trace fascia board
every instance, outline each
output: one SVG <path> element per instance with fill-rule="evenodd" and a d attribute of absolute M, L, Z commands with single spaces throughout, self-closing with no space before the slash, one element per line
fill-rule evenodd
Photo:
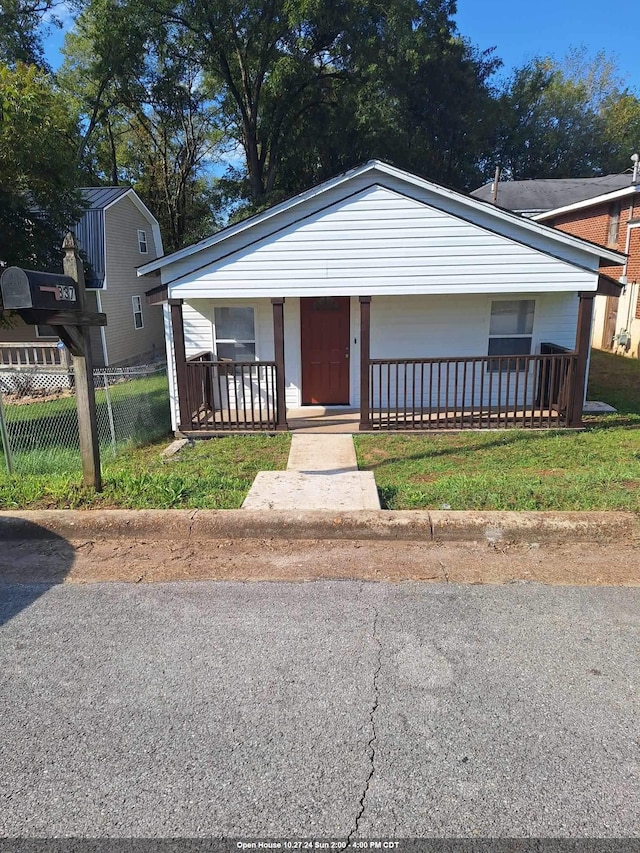
<path fill-rule="evenodd" d="M 537 214 L 531 218 L 535 221 L 540 222 L 566 213 L 584 209 L 603 204 L 631 195 L 639 191 L 640 187 L 631 184 L 630 186 L 622 189 L 587 199 Z"/>
<path fill-rule="evenodd" d="M 589 282 L 576 282 L 570 285 L 565 284 L 561 287 L 528 283 L 510 284 L 501 288 L 493 283 L 468 286 L 448 286 L 439 285 L 425 286 L 421 284 L 399 286 L 395 284 L 379 286 L 373 290 L 371 286 L 334 284 L 329 289 L 325 286 L 312 286 L 302 289 L 293 285 L 279 285 L 268 291 L 252 289 L 241 292 L 237 287 L 226 287 L 196 288 L 187 284 L 180 286 L 172 286 L 169 291 L 169 298 L 191 300 L 223 299 L 228 300 L 268 300 L 272 298 L 323 297 L 330 292 L 332 296 L 385 296 L 442 295 L 454 297 L 477 294 L 493 294 L 504 297 L 517 293 L 573 293 L 597 291 L 597 275 Z"/>

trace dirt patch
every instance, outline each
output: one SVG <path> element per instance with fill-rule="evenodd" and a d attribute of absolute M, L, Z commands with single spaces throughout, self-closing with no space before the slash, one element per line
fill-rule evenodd
<path fill-rule="evenodd" d="M 62 389 L 58 391 L 48 391 L 45 388 L 41 391 L 33 391 L 25 395 L 6 393 L 4 395 L 5 404 L 13 406 L 30 405 L 36 403 L 41 403 L 50 402 L 65 398 L 74 397 L 74 391 L 70 389 Z"/>
<path fill-rule="evenodd" d="M 363 458 L 366 465 L 374 464 L 386 460 L 390 458 L 390 454 L 383 449 L 374 447 L 363 452 Z"/>
<path fill-rule="evenodd" d="M 636 546 L 583 544 L 552 546 L 470 543 L 439 544 L 413 541 L 366 541 L 254 539 L 225 539 L 201 541 L 155 541 L 129 538 L 71 541 L 76 556 L 70 569 L 68 558 L 63 559 L 63 549 L 69 546 L 65 541 L 12 541 L 4 543 L 0 560 L 0 582 L 37 583 L 84 583 L 113 581 L 144 583 L 184 580 L 257 581 L 285 581 L 302 582 L 326 579 L 355 579 L 371 581 L 497 584 L 525 581 L 556 585 L 599 586 L 640 586 L 640 548 Z"/>

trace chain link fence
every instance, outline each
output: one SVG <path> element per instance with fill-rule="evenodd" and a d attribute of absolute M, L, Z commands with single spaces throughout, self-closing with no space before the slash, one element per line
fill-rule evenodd
<path fill-rule="evenodd" d="M 7 470 L 11 467 L 16 474 L 72 474 L 81 470 L 74 373 L 72 368 L 42 370 L 0 370 L 0 430 L 3 458 L 0 462 Z M 110 368 L 94 370 L 98 431 L 103 461 L 115 457 L 127 446 L 144 444 L 167 435 L 170 429 L 170 416 L 166 367 L 150 366 L 133 368 Z"/>

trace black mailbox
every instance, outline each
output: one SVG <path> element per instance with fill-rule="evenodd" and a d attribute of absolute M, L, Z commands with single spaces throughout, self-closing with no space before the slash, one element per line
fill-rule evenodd
<path fill-rule="evenodd" d="M 53 311 L 59 311 L 80 308 L 76 283 L 70 276 L 27 270 L 17 267 L 8 267 L 2 274 L 0 278 L 0 287 L 4 309 L 8 310 L 31 309 L 41 309 Z"/>

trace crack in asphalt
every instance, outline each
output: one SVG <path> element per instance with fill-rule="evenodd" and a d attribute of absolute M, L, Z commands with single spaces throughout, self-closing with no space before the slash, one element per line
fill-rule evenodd
<path fill-rule="evenodd" d="M 373 688 L 374 696 L 370 713 L 371 737 L 368 742 L 367 748 L 369 756 L 370 768 L 359 803 L 359 808 L 355 819 L 354 826 L 347 838 L 346 850 L 350 847 L 353 837 L 357 834 L 360 822 L 365 810 L 366 800 L 372 778 L 375 772 L 375 762 L 376 750 L 375 745 L 377 738 L 375 719 L 376 712 L 379 704 L 379 692 L 378 679 L 381 671 L 382 661 L 382 645 L 377 632 L 379 613 L 376 607 L 374 619 L 372 635 L 377 647 L 377 663 L 373 678 Z"/>

